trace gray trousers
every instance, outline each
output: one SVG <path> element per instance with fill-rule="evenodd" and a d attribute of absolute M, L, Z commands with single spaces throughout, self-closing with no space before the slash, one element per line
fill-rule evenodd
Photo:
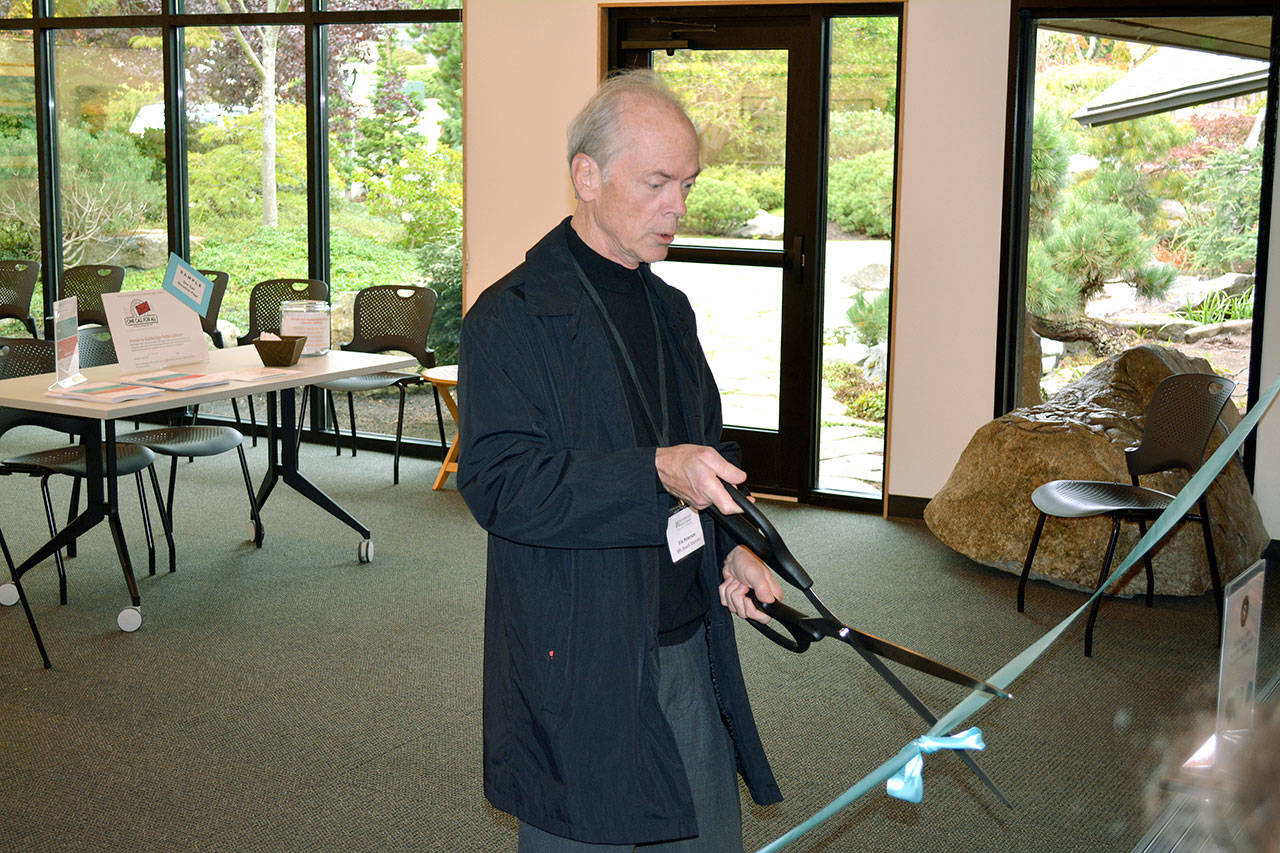
<path fill-rule="evenodd" d="M 643 845 L 590 844 L 555 836 L 524 823 L 519 827 L 519 853 L 593 853 L 597 851 L 642 851 L 646 853 L 738 853 L 742 852 L 741 815 L 734 748 L 719 712 L 710 676 L 705 631 L 703 627 L 683 644 L 659 647 L 659 699 L 662 710 L 673 731 L 692 792 L 699 835 L 694 838 Z"/>

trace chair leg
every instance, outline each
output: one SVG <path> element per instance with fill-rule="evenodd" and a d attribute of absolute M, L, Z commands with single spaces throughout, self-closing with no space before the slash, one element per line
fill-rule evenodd
<path fill-rule="evenodd" d="M 41 487 L 42 497 L 51 538 L 56 536 L 58 531 L 54 512 L 48 488 L 48 481 L 50 474 L 44 474 L 41 479 Z M 67 602 L 67 586 L 65 566 L 62 556 L 61 549 L 54 552 L 55 562 L 59 580 L 59 603 L 64 606 Z"/>
<path fill-rule="evenodd" d="M 1150 556 L 1150 548 L 1143 554 L 1147 582 L 1146 601 L 1146 605 L 1149 609 L 1153 606 L 1154 574 Z M 1140 532 L 1140 537 L 1145 537 L 1147 530 L 1145 519 L 1138 519 L 1138 524 Z"/>
<path fill-rule="evenodd" d="M 356 431 L 357 433 L 354 409 L 354 394 L 348 390 L 347 395 L 349 414 L 349 420 L 351 443 L 351 450 L 353 458 L 357 455 Z M 335 434 L 338 434 L 337 424 L 335 416 Z M 331 403 L 332 405 L 332 395 L 330 395 Z"/>
<path fill-rule="evenodd" d="M 69 524 L 78 512 L 80 488 L 80 478 L 74 476 L 67 518 L 67 524 Z M 75 558 L 77 554 L 76 540 L 72 540 L 67 547 L 67 558 Z"/>
<path fill-rule="evenodd" d="M 1024 612 L 1024 603 L 1025 589 L 1034 557 L 1046 520 L 1046 513 L 1040 512 L 1037 523 L 1020 578 L 1019 582 L 1017 600 L 1017 612 Z"/>
<path fill-rule="evenodd" d="M 167 541 L 170 573 L 176 571 L 176 559 L 173 529 L 174 481 L 177 461 L 176 457 L 171 457 L 171 461 L 168 498 L 166 502 L 162 496 L 159 481 L 154 465 L 150 466 L 149 471 L 154 495 L 161 512 L 161 518 Z"/>
<path fill-rule="evenodd" d="M 1118 539 L 1121 520 L 1118 516 L 1112 519 L 1112 531 L 1096 589 L 1101 589 L 1108 575 Z M 1093 630 L 1103 595 L 1098 595 L 1093 602 L 1087 624 L 1085 638 L 1085 655 L 1092 657 L 1092 646 Z"/>
<path fill-rule="evenodd" d="M 234 416 L 238 429 L 243 429 L 239 407 L 236 398 L 232 397 L 231 402 Z M 251 430 L 251 442 L 253 447 L 256 447 L 257 441 L 256 430 Z"/>
<path fill-rule="evenodd" d="M 147 545 L 148 557 L 148 574 L 153 576 L 155 572 L 155 547 L 153 534 L 141 470 L 134 474 L 140 503 L 140 508 Z"/>
<path fill-rule="evenodd" d="M 333 444 L 336 456 L 341 456 L 341 432 L 339 423 L 337 418 L 335 405 L 332 392 L 326 389 L 322 391 L 333 431 Z"/>
<path fill-rule="evenodd" d="M 250 418 L 251 430 L 253 436 L 252 445 L 256 447 L 256 427 L 257 425 L 255 408 L 252 395 L 248 395 L 246 399 L 249 411 Z"/>
<path fill-rule="evenodd" d="M 261 534 L 262 526 L 256 497 L 245 454 L 242 445 L 236 447 L 250 505 L 251 517 L 255 526 L 255 535 L 254 540 L 257 547 L 261 548 Z"/>
<path fill-rule="evenodd" d="M 1218 612 L 1217 629 L 1217 642 L 1221 643 L 1221 636 L 1224 606 L 1224 592 L 1212 539 L 1211 524 L 1207 497 L 1202 495 L 1199 501 L 1202 531 L 1209 567 L 1214 597 Z"/>
<path fill-rule="evenodd" d="M 439 433 L 440 442 L 443 451 L 447 451 L 447 445 L 445 436 L 439 391 L 433 383 L 432 388 L 433 393 Z"/>
<path fill-rule="evenodd" d="M 399 464 L 406 396 L 407 387 L 404 384 L 398 385 L 399 393 L 399 398 L 397 426 L 393 460 L 393 484 L 398 484 L 399 480 Z"/>

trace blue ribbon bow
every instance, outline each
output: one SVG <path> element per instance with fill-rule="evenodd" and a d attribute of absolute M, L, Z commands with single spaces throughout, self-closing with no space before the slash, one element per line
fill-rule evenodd
<path fill-rule="evenodd" d="M 904 766 L 895 774 L 886 781 L 887 792 L 890 796 L 913 803 L 921 802 L 923 791 L 922 773 L 924 753 L 932 753 L 942 749 L 953 749 L 984 750 L 985 746 L 981 730 L 977 727 L 973 727 L 951 736 L 936 737 L 925 735 L 908 744 L 905 749 L 914 753 Z"/>

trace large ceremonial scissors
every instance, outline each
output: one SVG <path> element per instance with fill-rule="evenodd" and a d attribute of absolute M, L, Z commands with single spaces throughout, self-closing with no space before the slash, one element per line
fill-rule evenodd
<path fill-rule="evenodd" d="M 851 627 L 835 616 L 813 590 L 813 580 L 790 551 L 777 530 L 751 499 L 731 484 L 724 483 L 729 494 L 742 510 L 742 514 L 723 514 L 713 504 L 707 509 L 732 538 L 750 550 L 783 579 L 802 591 L 818 612 L 818 616 L 809 616 L 781 602 L 756 605 L 786 630 L 789 636 L 774 629 L 771 625 L 747 619 L 752 626 L 784 648 L 797 653 L 805 652 L 813 642 L 829 637 L 845 641 L 932 727 L 938 719 L 880 658 L 887 658 L 916 670 L 992 696 L 1011 698 L 1011 694 L 983 680 L 941 663 L 915 651 Z M 959 751 L 958 755 L 999 798 L 1007 806 L 1011 804 L 967 752 Z"/>

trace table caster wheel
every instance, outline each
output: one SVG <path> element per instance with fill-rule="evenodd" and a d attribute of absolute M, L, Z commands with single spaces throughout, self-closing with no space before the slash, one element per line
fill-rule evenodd
<path fill-rule="evenodd" d="M 360 544 L 358 548 L 358 559 L 359 563 L 364 564 L 371 563 L 373 556 L 373 541 L 370 539 L 364 539 Z"/>
<path fill-rule="evenodd" d="M 11 583 L 0 584 L 0 605 L 6 606 L 11 606 L 19 602 L 20 598 L 16 585 Z"/>
<path fill-rule="evenodd" d="M 142 615 L 139 607 L 134 607 L 130 606 L 123 609 L 117 616 L 117 623 L 120 629 L 125 632 L 134 632 L 138 630 L 142 622 Z"/>

